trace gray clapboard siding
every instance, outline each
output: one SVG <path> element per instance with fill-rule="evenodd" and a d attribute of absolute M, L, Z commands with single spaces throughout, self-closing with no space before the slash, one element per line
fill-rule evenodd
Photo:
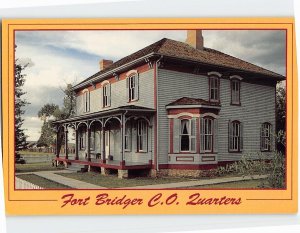
<path fill-rule="evenodd" d="M 219 115 L 220 117 L 218 121 L 219 128 L 218 143 L 218 161 L 228 161 L 241 159 L 241 153 L 228 153 L 228 120 L 238 120 L 244 123 L 244 147 L 243 154 L 254 154 L 260 152 L 260 127 L 263 122 L 270 122 L 275 128 L 275 87 L 266 86 L 241 82 L 241 106 L 234 106 L 230 105 L 231 99 L 230 80 L 224 79 L 220 79 L 220 98 L 222 107 Z M 158 70 L 158 88 L 157 92 L 158 98 L 158 152 L 159 163 L 164 164 L 168 162 L 169 127 L 169 123 L 165 106 L 171 102 L 182 97 L 201 98 L 207 100 L 209 99 L 208 86 L 208 80 L 206 76 L 190 74 L 162 69 Z"/>
<path fill-rule="evenodd" d="M 205 76 L 196 75 L 162 69 L 158 69 L 158 75 L 157 79 L 158 85 L 157 92 L 158 104 L 157 108 L 158 122 L 158 159 L 159 163 L 164 164 L 168 163 L 168 155 L 169 133 L 169 120 L 167 116 L 166 105 L 182 97 L 199 98 L 208 99 L 208 82 Z"/>
<path fill-rule="evenodd" d="M 90 91 L 90 111 L 87 113 L 97 112 L 105 109 L 105 110 L 122 106 L 129 105 L 134 105 L 151 108 L 154 108 L 154 89 L 153 91 L 154 83 L 154 73 L 153 69 L 144 72 L 139 74 L 139 100 L 131 103 L 128 103 L 127 97 L 126 80 L 122 80 L 111 84 L 111 103 L 110 107 L 102 108 L 102 88 L 100 88 Z M 83 99 L 82 95 L 76 97 L 77 111 L 77 115 L 81 115 L 86 114 L 84 111 L 84 106 Z"/>

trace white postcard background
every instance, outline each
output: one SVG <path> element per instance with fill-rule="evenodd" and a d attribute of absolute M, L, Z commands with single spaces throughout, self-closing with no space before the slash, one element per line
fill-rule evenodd
<path fill-rule="evenodd" d="M 3 177 L 0 171 L 0 232 L 14 233 L 18 232 L 27 233 L 63 233 L 70 232 L 74 233 L 119 232 L 199 232 L 205 230 L 215 230 L 207 232 L 240 232 L 240 227 L 246 232 L 254 231 L 259 232 L 300 232 L 300 215 L 225 215 L 163 216 L 65 216 L 5 217 L 4 212 Z M 162 1 L 156 0 L 145 1 L 139 0 L 74 0 L 30 0 L 26 1 L 18 0 L 1 0 L 0 13 L 0 18 L 88 18 L 111 17 L 245 17 L 258 16 L 286 17 L 294 15 L 293 0 L 288 0 L 225 0 L 166 0 Z M 296 34 L 300 35 L 299 25 L 300 17 L 300 1 L 295 0 Z M 299 54 L 299 35 L 297 41 Z M 71 1 L 75 5 L 70 5 Z M 2 168 L 2 159 L 0 164 Z"/>

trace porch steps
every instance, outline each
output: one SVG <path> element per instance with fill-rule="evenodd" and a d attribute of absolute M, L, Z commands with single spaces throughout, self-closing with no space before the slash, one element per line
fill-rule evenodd
<path fill-rule="evenodd" d="M 74 172 L 84 172 L 88 171 L 88 165 L 81 164 L 77 164 L 75 163 L 70 165 L 69 165 L 67 169 Z"/>

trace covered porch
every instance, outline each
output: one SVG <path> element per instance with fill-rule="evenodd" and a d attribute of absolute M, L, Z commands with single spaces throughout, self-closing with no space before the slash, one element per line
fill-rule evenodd
<path fill-rule="evenodd" d="M 148 169 L 152 169 L 153 153 L 153 116 L 156 110 L 147 108 L 134 106 L 125 106 L 99 112 L 87 114 L 59 121 L 54 122 L 56 133 L 56 164 L 62 162 L 67 166 L 74 164 L 80 164 L 88 167 L 88 169 L 100 167 L 103 174 L 107 174 L 110 169 L 118 170 L 118 176 L 121 178 L 128 177 L 128 170 Z M 69 150 L 69 144 L 74 142 L 75 146 L 75 151 Z M 64 153 L 60 153 L 62 146 L 65 148 Z"/>

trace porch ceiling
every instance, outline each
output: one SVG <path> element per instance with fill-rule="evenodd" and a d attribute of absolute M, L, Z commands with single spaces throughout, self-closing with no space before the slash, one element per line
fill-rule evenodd
<path fill-rule="evenodd" d="M 154 109 L 133 105 L 129 105 L 127 106 L 123 106 L 106 110 L 92 113 L 73 117 L 67 119 L 55 121 L 54 120 L 53 124 L 57 124 L 73 122 L 82 120 L 86 120 L 101 117 L 106 117 L 113 116 L 126 113 L 126 115 L 134 115 L 132 114 L 139 115 L 152 115 L 157 111 Z"/>

